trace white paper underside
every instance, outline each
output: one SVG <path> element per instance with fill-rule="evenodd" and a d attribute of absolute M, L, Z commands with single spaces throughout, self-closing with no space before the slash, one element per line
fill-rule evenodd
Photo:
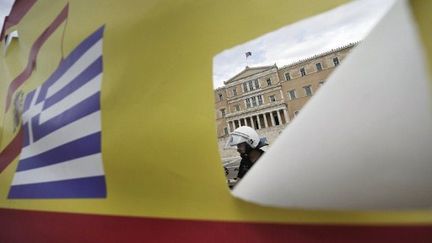
<path fill-rule="evenodd" d="M 232 192 L 236 197 L 263 205 L 282 207 L 320 209 L 359 209 L 364 210 L 425 208 L 432 206 L 432 107 L 430 82 L 427 73 L 423 52 L 407 1 L 397 1 L 365 39 L 345 58 L 343 63 L 335 70 L 326 83 L 302 110 L 300 114 L 283 132 L 277 140 Z"/>

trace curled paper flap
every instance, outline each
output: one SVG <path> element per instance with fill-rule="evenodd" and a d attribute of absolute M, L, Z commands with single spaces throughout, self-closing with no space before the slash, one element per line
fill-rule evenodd
<path fill-rule="evenodd" d="M 420 41 L 406 1 L 397 1 L 365 39 L 345 60 L 329 78 L 326 84 L 303 109 L 301 113 L 286 129 L 268 151 L 237 186 L 233 192 L 236 197 L 267 206 L 324 209 L 356 209 L 363 210 L 424 208 L 432 206 L 432 114 L 430 86 Z"/>

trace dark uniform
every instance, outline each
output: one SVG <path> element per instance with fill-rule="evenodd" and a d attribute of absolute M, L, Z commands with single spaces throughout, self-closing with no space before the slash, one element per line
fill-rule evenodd
<path fill-rule="evenodd" d="M 240 163 L 238 174 L 237 176 L 238 178 L 242 178 L 248 171 L 253 165 L 255 163 L 253 163 L 247 158 L 243 158 Z"/>
<path fill-rule="evenodd" d="M 254 162 L 252 162 L 248 159 L 250 158 L 242 158 L 241 162 L 240 163 L 239 169 L 237 177 L 240 179 L 243 177 L 254 164 Z M 268 145 L 264 139 L 262 140 L 261 140 L 256 149 L 261 153 L 261 156 L 264 152 L 264 151 L 258 148 Z"/>

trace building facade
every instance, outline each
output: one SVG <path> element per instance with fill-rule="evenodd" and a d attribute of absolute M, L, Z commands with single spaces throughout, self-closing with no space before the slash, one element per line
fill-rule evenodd
<path fill-rule="evenodd" d="M 230 79 L 224 82 L 224 86 L 214 90 L 215 100 L 217 130 L 220 146 L 225 143 L 226 138 L 235 128 L 245 125 L 255 128 L 259 134 L 268 138 L 270 142 L 291 122 L 311 97 L 318 91 L 321 86 L 325 84 L 327 78 L 342 61 L 349 52 L 357 44 L 351 44 L 296 62 L 279 68 L 276 64 L 271 66 L 251 67 L 246 66 L 244 70 Z"/>

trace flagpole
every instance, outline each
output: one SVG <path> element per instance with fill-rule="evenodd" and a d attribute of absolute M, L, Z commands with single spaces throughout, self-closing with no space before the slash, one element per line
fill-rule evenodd
<path fill-rule="evenodd" d="M 252 53 L 251 52 L 247 52 L 245 53 L 246 63 L 246 67 L 248 67 L 248 57 L 252 55 Z"/>

